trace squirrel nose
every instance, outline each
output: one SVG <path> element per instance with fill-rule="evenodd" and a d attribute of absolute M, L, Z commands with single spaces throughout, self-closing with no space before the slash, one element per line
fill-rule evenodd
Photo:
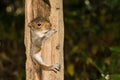
<path fill-rule="evenodd" d="M 49 30 L 52 28 L 50 27 L 46 28 Z"/>

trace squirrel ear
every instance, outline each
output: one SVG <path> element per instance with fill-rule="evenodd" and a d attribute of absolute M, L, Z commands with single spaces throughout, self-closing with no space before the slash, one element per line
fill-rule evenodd
<path fill-rule="evenodd" d="M 28 27 L 31 27 L 33 25 L 30 23 L 28 23 Z"/>

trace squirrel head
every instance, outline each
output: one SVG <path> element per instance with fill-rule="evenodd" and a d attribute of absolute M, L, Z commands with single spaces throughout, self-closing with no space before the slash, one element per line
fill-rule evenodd
<path fill-rule="evenodd" d="M 38 17 L 34 19 L 28 24 L 29 27 L 39 31 L 50 30 L 51 28 L 51 22 L 50 24 L 49 20 L 45 19 L 47 18 Z"/>
<path fill-rule="evenodd" d="M 49 22 L 50 21 L 45 18 L 38 17 L 36 18 L 29 23 L 28 25 L 31 29 L 31 32 L 34 32 L 37 36 L 42 37 L 44 37 L 52 35 L 52 34 L 58 32 L 56 30 L 52 28 L 51 23 Z"/>

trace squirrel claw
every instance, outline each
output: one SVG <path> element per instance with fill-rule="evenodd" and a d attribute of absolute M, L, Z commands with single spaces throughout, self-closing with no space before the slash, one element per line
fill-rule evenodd
<path fill-rule="evenodd" d="M 60 72 L 60 67 L 62 67 L 58 64 L 56 64 L 52 66 L 51 70 L 55 72 L 56 74 L 59 70 Z"/>

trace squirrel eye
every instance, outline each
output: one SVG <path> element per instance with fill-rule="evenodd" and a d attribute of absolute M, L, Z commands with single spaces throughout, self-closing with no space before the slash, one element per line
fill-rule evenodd
<path fill-rule="evenodd" d="M 40 22 L 39 24 L 38 22 L 38 26 L 41 26 Z"/>

